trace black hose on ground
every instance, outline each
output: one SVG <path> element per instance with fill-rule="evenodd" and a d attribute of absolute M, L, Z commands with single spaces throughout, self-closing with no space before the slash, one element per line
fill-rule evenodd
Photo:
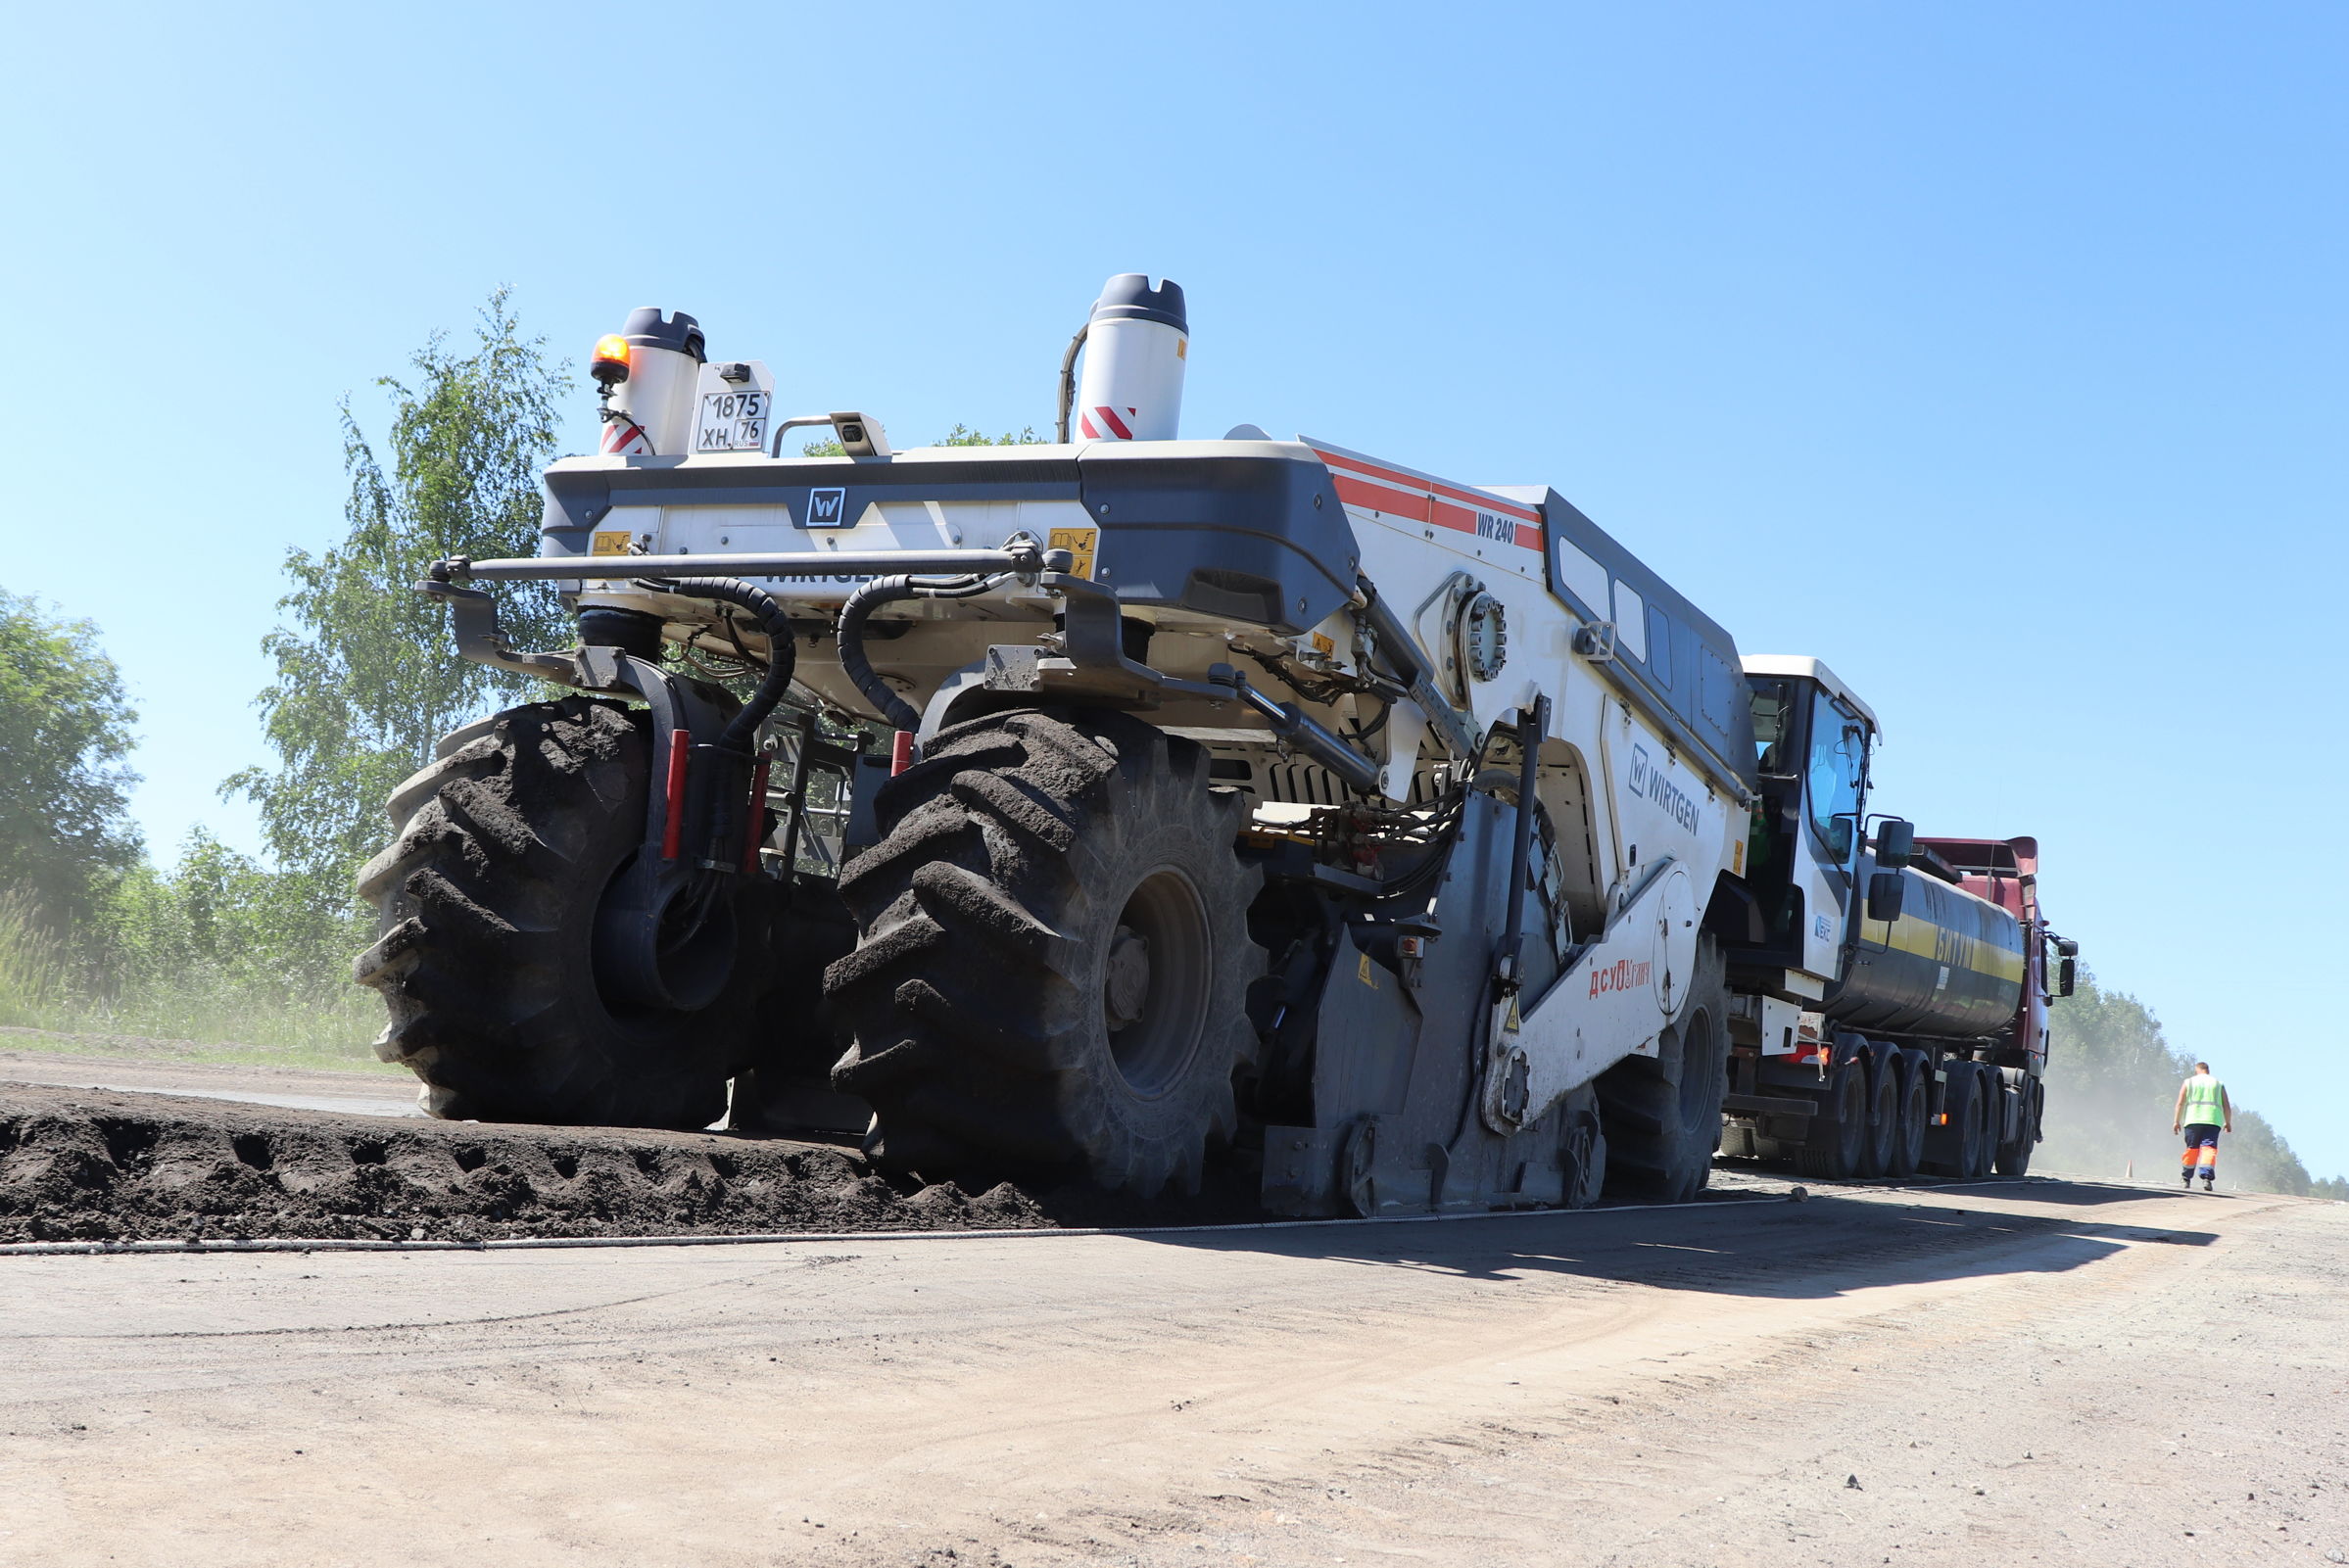
<path fill-rule="evenodd" d="M 758 688 L 729 723 L 715 742 L 723 748 L 747 753 L 759 728 L 788 690 L 795 666 L 795 647 L 786 614 L 777 600 L 764 590 L 739 579 L 720 576 L 658 580 L 654 585 L 659 592 L 731 603 L 752 612 L 769 639 L 768 668 Z"/>

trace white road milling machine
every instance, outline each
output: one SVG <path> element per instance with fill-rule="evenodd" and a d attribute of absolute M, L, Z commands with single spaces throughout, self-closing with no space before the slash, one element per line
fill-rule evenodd
<path fill-rule="evenodd" d="M 1112 279 L 1063 363 L 1057 442 L 897 451 L 866 412 L 781 416 L 764 363 L 714 359 L 694 317 L 643 309 L 596 350 L 604 450 L 552 463 L 537 558 L 441 561 L 423 589 L 449 604 L 458 653 L 570 689 L 468 724 L 389 803 L 397 836 L 360 878 L 381 928 L 356 971 L 390 1006 L 381 1053 L 413 1068 L 440 1117 L 856 1136 L 882 1170 L 908 1180 L 1073 1179 L 1139 1197 L 1197 1186 L 1212 1161 L 1257 1184 L 1266 1210 L 1304 1216 L 1589 1205 L 1606 1188 L 1682 1201 L 1702 1188 L 1719 1144 L 1828 1175 L 2023 1166 L 2037 1138 L 2049 956 L 2031 840 L 1926 840 L 1867 808 L 1872 713 L 1815 659 L 1742 660 L 1730 635 L 1552 489 L 1462 485 L 1319 440 L 1177 435 L 1189 327 L 1181 289 L 1131 273 Z M 555 581 L 577 614 L 578 646 L 531 653 L 505 644 L 488 584 Z M 833 436 L 841 455 L 782 457 L 797 431 Z"/>

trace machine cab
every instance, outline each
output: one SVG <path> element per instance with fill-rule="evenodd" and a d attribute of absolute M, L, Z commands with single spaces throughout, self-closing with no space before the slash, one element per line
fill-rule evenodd
<path fill-rule="evenodd" d="M 1754 902 L 1747 943 L 1731 945 L 1731 963 L 1750 988 L 1811 1002 L 1839 974 L 1847 917 L 1861 864 L 1870 752 L 1880 730 L 1872 710 L 1821 661 L 1805 656 L 1752 655 L 1742 660 L 1751 699 L 1759 796 L 1745 859 L 1745 883 Z"/>

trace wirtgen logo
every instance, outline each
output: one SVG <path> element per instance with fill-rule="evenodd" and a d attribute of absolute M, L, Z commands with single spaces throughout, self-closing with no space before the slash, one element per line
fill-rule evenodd
<path fill-rule="evenodd" d="M 1626 784 L 1632 796 L 1646 796 L 1655 803 L 1685 831 L 1693 833 L 1697 831 L 1699 814 L 1696 800 L 1675 784 L 1663 769 L 1653 767 L 1644 746 L 1634 744 Z"/>
<path fill-rule="evenodd" d="M 811 489 L 809 495 L 807 527 L 836 527 L 841 525 L 844 506 L 844 490 L 837 488 Z"/>

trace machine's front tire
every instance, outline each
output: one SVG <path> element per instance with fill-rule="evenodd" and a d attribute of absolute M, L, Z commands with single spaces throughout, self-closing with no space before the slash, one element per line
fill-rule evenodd
<path fill-rule="evenodd" d="M 1716 941 L 1709 935 L 1701 936 L 1687 1002 L 1678 1021 L 1663 1030 L 1656 1057 L 1626 1057 L 1596 1079 L 1606 1152 L 1606 1188 L 1611 1194 L 1637 1194 L 1678 1203 L 1691 1200 L 1705 1187 L 1722 1135 L 1722 1110 L 1730 1052 L 1724 965 Z"/>
<path fill-rule="evenodd" d="M 1088 711 L 1017 710 L 953 725 L 936 736 L 921 763 L 884 787 L 876 805 L 882 840 L 846 868 L 839 889 L 859 927 L 858 948 L 829 968 L 827 990 L 854 1038 L 833 1080 L 874 1108 L 867 1152 L 884 1169 L 931 1178 L 1064 1173 L 1146 1198 L 1170 1183 L 1196 1190 L 1208 1146 L 1236 1132 L 1233 1071 L 1254 1060 L 1258 1043 L 1244 1004 L 1265 957 L 1248 935 L 1247 913 L 1262 878 L 1233 851 L 1246 807 L 1239 794 L 1212 789 L 1205 750 L 1127 715 Z"/>
<path fill-rule="evenodd" d="M 650 747 L 647 713 L 583 696 L 511 708 L 451 734 L 434 761 L 396 789 L 387 805 L 397 835 L 360 874 L 358 891 L 378 910 L 378 938 L 354 964 L 354 979 L 382 993 L 392 1017 L 376 1046 L 381 1058 L 407 1065 L 423 1080 L 422 1105 L 442 1118 L 696 1128 L 724 1113 L 728 1077 L 760 1054 L 752 1018 L 779 890 L 766 877 L 739 877 L 732 909 L 734 955 L 729 976 L 713 1004 L 690 1014 L 611 1005 L 599 993 L 594 958 L 595 917 L 607 886 L 639 848 L 645 830 Z"/>

